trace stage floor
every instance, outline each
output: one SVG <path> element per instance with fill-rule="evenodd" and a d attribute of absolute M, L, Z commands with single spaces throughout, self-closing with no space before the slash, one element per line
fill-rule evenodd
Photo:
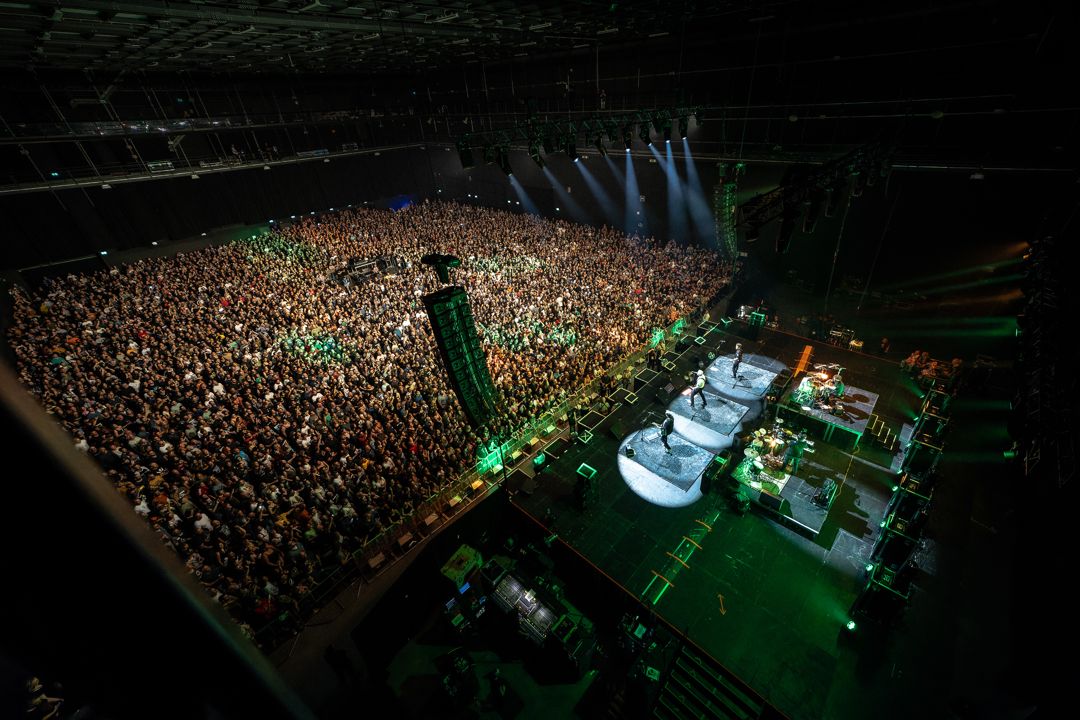
<path fill-rule="evenodd" d="M 624 439 L 619 448 L 618 459 L 619 473 L 629 488 L 642 499 L 662 507 L 680 507 L 692 504 L 701 498 L 701 475 L 712 459 L 714 454 L 673 433 L 667 438 L 672 452 L 667 452 L 661 441 L 658 428 L 650 427 L 640 433 L 636 432 Z M 634 458 L 627 457 L 626 449 L 629 445 L 634 451 Z"/>
<path fill-rule="evenodd" d="M 737 431 L 751 409 L 744 405 L 706 390 L 704 394 L 708 404 L 703 408 L 700 398 L 695 399 L 696 410 L 689 405 L 690 388 L 686 387 L 666 408 L 675 416 L 674 431 L 689 441 L 715 454 L 732 445 L 732 434 Z M 753 413 L 751 419 L 758 414 Z"/>
<path fill-rule="evenodd" d="M 790 400 L 794 389 L 788 393 L 786 406 L 789 411 L 847 431 L 861 438 L 865 431 L 879 399 L 878 393 L 853 386 L 848 386 L 844 395 L 840 400 L 844 410 L 844 416 L 836 415 L 811 406 L 802 406 Z M 793 381 L 792 388 L 797 387 Z"/>
<path fill-rule="evenodd" d="M 756 511 L 742 517 L 728 508 L 710 488 L 701 488 L 699 467 L 707 463 L 711 454 L 697 455 L 685 439 L 672 436 L 680 449 L 669 471 L 675 483 L 662 476 L 665 460 L 659 440 L 636 444 L 634 459 L 625 458 L 626 436 L 617 440 L 605 430 L 610 420 L 598 427 L 592 443 L 574 446 L 540 475 L 534 492 L 514 495 L 513 504 L 638 598 L 650 581 L 670 560 L 669 554 L 711 507 L 722 513 L 691 562 L 656 607 L 656 611 L 793 719 L 823 717 L 838 656 L 837 637 L 863 581 L 862 574 L 890 496 L 893 478 L 888 468 L 892 459 L 867 449 L 854 456 L 818 441 L 814 454 L 805 455 L 795 477 L 790 479 L 784 491 L 811 496 L 829 477 L 840 486 L 827 518 L 813 539 Z M 826 346 L 816 347 L 822 356 L 842 353 L 848 378 L 875 390 L 894 405 L 898 418 L 912 400 L 903 388 L 882 381 L 883 363 Z M 784 366 L 793 367 L 806 340 L 766 330 L 757 342 L 742 341 L 755 355 L 776 364 L 758 376 L 757 388 Z M 644 499 L 623 477 L 630 462 L 640 477 L 657 476 L 671 497 L 701 495 L 687 504 L 662 506 Z M 659 416 L 664 408 L 640 401 L 613 414 L 626 427 L 639 428 L 647 413 Z M 595 491 L 581 508 L 574 492 L 577 467 L 583 462 L 597 469 Z M 710 350 L 722 347 L 712 335 L 706 345 L 683 353 L 672 376 L 681 377 Z M 661 373 L 649 387 L 637 390 L 641 398 L 649 398 L 666 377 Z M 676 396 L 675 403 L 690 408 L 684 396 Z M 676 413 L 685 423 L 690 416 Z"/>
<path fill-rule="evenodd" d="M 709 387 L 737 400 L 742 399 L 752 400 L 762 398 L 775 378 L 785 366 L 776 359 L 764 356 L 759 353 L 744 353 L 743 359 L 738 369 L 738 378 L 733 377 L 732 370 L 734 354 L 720 355 L 707 367 L 706 374 Z M 732 342 L 727 345 L 733 347 Z"/>

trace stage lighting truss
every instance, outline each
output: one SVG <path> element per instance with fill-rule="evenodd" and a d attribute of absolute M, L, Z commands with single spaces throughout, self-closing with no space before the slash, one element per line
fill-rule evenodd
<path fill-rule="evenodd" d="M 818 209 L 824 203 L 824 216 L 831 217 L 842 202 L 842 188 L 850 182 L 853 189 L 849 197 L 857 197 L 867 184 L 865 179 L 871 175 L 883 176 L 889 172 L 892 148 L 879 142 L 874 142 L 858 148 L 794 180 L 786 180 L 780 187 L 751 199 L 739 208 L 738 226 L 747 229 L 747 236 L 774 219 L 781 218 L 781 230 L 777 238 L 777 252 L 783 252 L 787 249 L 794 223 L 803 207 L 813 211 L 814 217 L 809 217 L 804 225 L 804 232 L 811 232 L 815 226 Z"/>
<path fill-rule="evenodd" d="M 492 131 L 464 135 L 455 141 L 464 168 L 473 167 L 473 149 L 481 149 L 485 164 L 497 164 L 510 175 L 509 150 L 514 144 L 523 149 L 527 149 L 532 160 L 541 168 L 547 164 L 543 156 L 562 151 L 572 160 L 578 160 L 577 142 L 580 134 L 586 143 L 603 156 L 608 154 L 608 147 L 621 139 L 626 150 L 632 150 L 635 128 L 641 141 L 647 145 L 652 145 L 651 127 L 669 140 L 673 122 L 677 120 L 680 135 L 684 137 L 688 131 L 690 116 L 701 118 L 701 108 L 673 107 L 622 113 L 599 115 L 573 122 L 562 121 L 542 122 L 534 115 L 523 123 Z"/>

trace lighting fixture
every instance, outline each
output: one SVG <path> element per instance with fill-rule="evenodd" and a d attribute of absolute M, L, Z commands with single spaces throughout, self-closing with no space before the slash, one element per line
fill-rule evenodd
<path fill-rule="evenodd" d="M 471 148 L 468 143 L 467 139 L 463 138 L 456 141 L 456 146 L 463 169 L 468 169 L 474 167 L 474 160 Z"/>
<path fill-rule="evenodd" d="M 577 131 L 575 126 L 571 124 L 564 138 L 564 149 L 568 157 L 572 160 L 576 162 L 579 158 L 576 148 Z"/>
<path fill-rule="evenodd" d="M 509 149 L 508 145 L 500 145 L 497 150 L 498 165 L 508 176 L 512 176 L 513 172 L 509 160 Z"/>
<path fill-rule="evenodd" d="M 546 164 L 540 152 L 540 145 L 535 143 L 530 145 L 529 152 L 531 158 L 540 169 L 544 168 Z"/>

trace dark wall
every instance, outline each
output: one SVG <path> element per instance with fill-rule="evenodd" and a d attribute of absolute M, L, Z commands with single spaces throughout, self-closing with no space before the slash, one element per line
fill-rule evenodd
<path fill-rule="evenodd" d="M 780 221 L 766 225 L 751 252 L 772 277 L 783 277 L 792 271 L 817 296 L 824 294 L 838 241 L 834 286 L 847 276 L 862 280 L 872 275 L 872 289 L 907 288 L 939 289 L 972 280 L 971 276 L 957 276 L 958 271 L 991 265 L 1020 255 L 1024 244 L 1039 236 L 1044 213 L 1072 183 L 1071 175 L 987 174 L 983 180 L 970 179 L 969 173 L 895 170 L 856 198 L 851 198 L 846 217 L 842 205 L 832 218 L 821 217 L 812 234 L 803 234 L 801 222 L 797 222 L 788 253 L 778 255 L 774 249 Z M 778 180 L 777 171 L 751 167 L 742 188 L 744 192 L 767 189 Z M 935 277 L 941 280 L 916 283 L 916 279 Z M 1019 272 L 1014 268 L 1003 268 L 996 274 Z"/>
<path fill-rule="evenodd" d="M 2 267 L 17 268 L 109 250 L 126 249 L 149 245 L 153 241 L 180 240 L 226 225 L 266 223 L 268 219 L 370 201 L 375 202 L 404 193 L 426 198 L 432 191 L 431 173 L 424 150 L 404 150 L 385 153 L 274 166 L 269 172 L 261 169 L 218 173 L 201 173 L 198 180 L 184 178 L 115 184 L 107 190 L 95 185 L 83 189 L 10 195 L 0 198 L 0 213 L 7 221 Z"/>

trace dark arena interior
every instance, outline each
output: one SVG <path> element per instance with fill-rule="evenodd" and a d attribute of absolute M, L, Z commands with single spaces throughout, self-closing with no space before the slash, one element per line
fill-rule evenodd
<path fill-rule="evenodd" d="M 1070 520 L 1076 497 L 1076 354 L 1061 323 L 1078 312 L 1065 267 L 1078 231 L 1077 25 L 1073 3 L 990 0 L 391 1 L 387 0 L 24 0 L 0 3 L 0 389 L 6 461 L 0 559 L 0 717 L 79 720 L 268 718 L 917 719 L 1014 720 L 1075 716 Z"/>

